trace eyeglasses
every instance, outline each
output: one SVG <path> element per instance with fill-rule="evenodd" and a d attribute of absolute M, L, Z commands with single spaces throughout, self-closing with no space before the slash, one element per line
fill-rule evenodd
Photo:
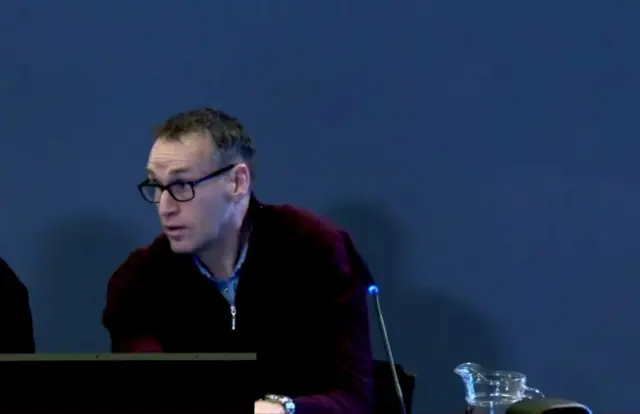
<path fill-rule="evenodd" d="M 185 181 L 179 180 L 165 185 L 151 181 L 149 178 L 138 184 L 138 189 L 144 199 L 149 202 L 156 204 L 160 202 L 161 196 L 164 191 L 168 191 L 172 198 L 179 202 L 186 202 L 192 200 L 195 196 L 195 187 L 201 183 L 219 176 L 229 171 L 237 165 L 233 164 L 219 169 L 199 179 L 191 181 Z"/>

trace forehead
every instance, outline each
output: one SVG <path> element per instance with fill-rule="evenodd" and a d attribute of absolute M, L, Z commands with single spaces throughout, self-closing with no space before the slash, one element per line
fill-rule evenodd
<path fill-rule="evenodd" d="M 193 133 L 185 135 L 179 139 L 166 140 L 161 137 L 157 139 L 151 149 L 147 167 L 149 171 L 157 175 L 165 175 L 182 172 L 199 172 L 211 169 L 214 161 L 213 152 L 213 146 L 210 140 L 200 134 Z"/>

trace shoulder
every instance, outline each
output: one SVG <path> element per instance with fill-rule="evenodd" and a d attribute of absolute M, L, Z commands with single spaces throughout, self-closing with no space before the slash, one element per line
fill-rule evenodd
<path fill-rule="evenodd" d="M 173 254 L 170 248 L 169 243 L 165 235 L 161 234 L 154 239 L 152 243 L 146 246 L 138 248 L 131 252 L 124 262 L 120 264 L 110 278 L 108 284 L 108 292 L 130 289 L 141 288 L 151 282 L 152 269 L 162 266 L 163 262 L 170 258 Z"/>
<path fill-rule="evenodd" d="M 323 218 L 307 210 L 287 204 L 275 205 L 265 205 L 262 206 L 262 221 L 268 223 L 269 232 L 278 235 L 280 240 L 288 244 L 293 244 L 297 247 L 302 248 L 320 249 L 320 252 L 326 253 L 342 247 L 346 237 L 348 237 L 347 233 L 325 218 Z"/>
<path fill-rule="evenodd" d="M 311 212 L 288 204 L 281 205 L 263 205 L 263 218 L 269 223 L 268 228 L 270 232 L 278 235 L 278 242 L 286 247 L 298 257 L 300 262 L 304 261 L 305 266 L 313 268 L 323 274 L 323 278 L 330 278 L 344 288 L 354 288 L 362 283 L 366 283 L 368 271 L 352 240 L 347 231 L 339 227 L 330 221 Z"/>
<path fill-rule="evenodd" d="M 16 275 L 9 265 L 1 258 L 0 259 L 0 278 L 3 280 L 1 281 L 17 279 Z"/>
<path fill-rule="evenodd" d="M 24 285 L 19 278 L 12 268 L 0 257 L 0 284 L 4 287 L 24 287 Z"/>
<path fill-rule="evenodd" d="M 0 292 L 6 293 L 7 292 L 11 292 L 11 295 L 16 295 L 16 294 L 21 296 L 28 295 L 27 289 L 23 282 L 19 278 L 12 268 L 0 257 Z"/>

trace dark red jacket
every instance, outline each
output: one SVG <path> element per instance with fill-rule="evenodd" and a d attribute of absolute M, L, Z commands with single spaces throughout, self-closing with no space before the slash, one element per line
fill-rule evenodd
<path fill-rule="evenodd" d="M 0 259 L 0 353 L 35 353 L 35 345 L 32 318 L 28 291 L 26 287 L 19 279 L 7 263 Z"/>
<path fill-rule="evenodd" d="M 236 329 L 232 331 L 229 305 L 218 289 L 199 272 L 191 257 L 173 253 L 165 236 L 160 236 L 150 246 L 134 251 L 109 280 L 103 323 L 110 333 L 113 352 L 170 352 L 193 353 L 228 352 L 258 352 L 261 366 L 269 379 L 267 392 L 294 397 L 298 414 L 364 414 L 372 412 L 372 363 L 366 294 L 366 271 L 347 234 L 319 218 L 293 207 L 260 204 L 253 198 L 249 211 L 251 230 L 247 255 L 241 271 L 236 297 Z"/>

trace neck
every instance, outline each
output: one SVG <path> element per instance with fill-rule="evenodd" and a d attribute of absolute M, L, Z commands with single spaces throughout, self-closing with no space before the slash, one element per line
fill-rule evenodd
<path fill-rule="evenodd" d="M 222 237 L 202 252 L 198 254 L 198 257 L 215 277 L 221 280 L 225 280 L 231 277 L 234 271 L 238 257 L 248 230 L 248 223 L 246 218 L 248 209 L 248 198 L 241 203 L 228 224 L 224 229 Z"/>

